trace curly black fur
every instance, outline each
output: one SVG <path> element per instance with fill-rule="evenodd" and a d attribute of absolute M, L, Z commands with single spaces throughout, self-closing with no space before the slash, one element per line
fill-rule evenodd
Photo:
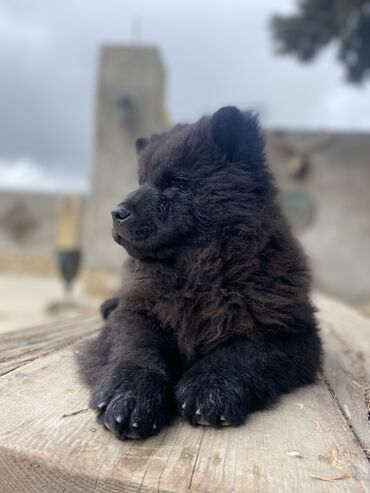
<path fill-rule="evenodd" d="M 314 381 L 320 365 L 321 349 L 313 307 L 309 297 L 310 277 L 305 257 L 289 229 L 276 200 L 276 189 L 264 156 L 264 143 L 256 116 L 229 106 L 191 125 L 178 125 L 169 132 L 138 141 L 140 187 L 113 210 L 113 237 L 131 256 L 125 267 L 125 281 L 118 299 L 106 302 L 102 312 L 107 319 L 101 334 L 81 348 L 79 362 L 81 374 L 92 390 L 91 406 L 98 411 L 104 424 L 119 437 L 143 437 L 156 433 L 172 417 L 175 407 L 191 424 L 240 425 L 249 413 L 272 403 L 281 394 Z"/>

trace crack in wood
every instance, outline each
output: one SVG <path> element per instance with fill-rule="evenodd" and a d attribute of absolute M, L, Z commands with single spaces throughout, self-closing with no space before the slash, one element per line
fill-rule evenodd
<path fill-rule="evenodd" d="M 363 452 L 367 460 L 370 462 L 370 457 L 366 446 L 356 432 L 351 422 L 351 420 L 348 416 L 337 397 L 335 392 L 330 382 L 326 376 L 322 372 L 321 377 L 329 392 L 336 404 L 339 411 L 343 417 L 347 424 L 349 429 Z"/>

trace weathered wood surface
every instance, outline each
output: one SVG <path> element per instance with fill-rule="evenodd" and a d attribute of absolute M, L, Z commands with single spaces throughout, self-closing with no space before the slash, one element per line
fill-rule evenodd
<path fill-rule="evenodd" d="M 45 325 L 5 333 L 0 335 L 0 376 L 21 366 L 37 358 L 62 348 L 84 337 L 97 331 L 101 325 L 100 317 L 94 316 L 89 317 L 80 317 Z"/>
<path fill-rule="evenodd" d="M 370 320 L 355 312 L 344 305 L 327 298 L 320 296 L 316 301 L 320 309 L 318 316 L 323 331 L 325 354 L 324 377 L 329 388 L 335 397 L 342 412 L 352 427 L 355 434 L 370 458 Z"/>
<path fill-rule="evenodd" d="M 283 398 L 271 409 L 252 415 L 243 427 L 231 429 L 192 428 L 180 419 L 156 437 L 144 440 L 120 442 L 96 423 L 94 414 L 86 408 L 88 394 L 78 381 L 73 361 L 72 347 L 75 339 L 96 330 L 98 321 L 94 318 L 25 331 L 1 337 L 0 348 L 6 346 L 7 359 L 17 347 L 16 362 L 0 379 L 1 410 L 0 415 L 0 493 L 39 492 L 175 492 L 227 493 L 346 492 L 370 492 L 370 468 L 365 449 L 369 448 L 369 432 L 366 407 L 370 346 L 370 321 L 338 303 L 320 296 L 316 298 L 327 354 L 323 378 L 315 385 L 301 389 Z M 29 340 L 40 346 L 31 355 Z"/>

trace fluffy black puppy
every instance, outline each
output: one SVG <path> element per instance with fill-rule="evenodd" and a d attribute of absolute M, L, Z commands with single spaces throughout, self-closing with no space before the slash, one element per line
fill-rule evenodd
<path fill-rule="evenodd" d="M 92 391 L 91 406 L 98 411 L 105 426 L 119 437 L 144 437 L 157 433 L 177 409 L 192 424 L 241 425 L 248 413 L 269 405 L 281 394 L 294 388 L 314 381 L 320 365 L 321 347 L 312 305 L 309 298 L 310 275 L 301 248 L 293 237 L 277 203 L 275 187 L 264 157 L 264 143 L 256 116 L 251 113 L 243 114 L 235 107 L 226 107 L 192 125 L 178 125 L 166 133 L 137 141 L 140 187 L 113 210 L 113 238 L 131 254 L 125 268 L 124 285 L 117 299 L 107 301 L 103 307 L 106 323 L 100 335 L 81 349 L 79 357 L 80 372 Z"/>

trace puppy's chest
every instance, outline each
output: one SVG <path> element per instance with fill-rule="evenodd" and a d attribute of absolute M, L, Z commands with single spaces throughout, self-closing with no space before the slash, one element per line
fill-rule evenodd
<path fill-rule="evenodd" d="M 167 278 L 167 282 L 160 283 L 155 290 L 156 293 L 150 304 L 154 314 L 160 321 L 164 327 L 177 332 L 185 325 L 191 324 L 194 328 L 201 323 L 206 315 L 207 308 L 211 300 L 214 302 L 218 299 L 218 305 L 221 301 L 219 287 L 214 285 L 210 285 L 203 279 L 184 279 L 173 277 L 175 278 Z"/>
<path fill-rule="evenodd" d="M 139 311 L 143 310 L 157 320 L 165 331 L 169 332 L 175 337 L 180 352 L 185 354 L 188 359 L 203 354 L 219 343 L 238 333 L 247 332 L 252 328 L 254 322 L 248 307 L 246 294 L 244 289 L 225 275 L 225 269 L 215 264 L 206 263 L 204 268 L 182 272 L 161 269 L 153 271 L 147 269 L 136 272 L 126 299 L 128 305 Z"/>
<path fill-rule="evenodd" d="M 187 276 L 168 277 L 166 282 L 160 282 L 154 292 L 154 297 L 150 300 L 148 308 L 160 322 L 162 327 L 175 335 L 180 348 L 186 345 L 195 349 L 199 346 L 206 344 L 208 339 L 221 340 L 235 330 L 235 324 L 239 324 L 241 320 L 249 325 L 253 323 L 249 314 L 244 294 L 237 290 L 223 279 L 222 274 L 210 275 L 207 271 Z"/>

